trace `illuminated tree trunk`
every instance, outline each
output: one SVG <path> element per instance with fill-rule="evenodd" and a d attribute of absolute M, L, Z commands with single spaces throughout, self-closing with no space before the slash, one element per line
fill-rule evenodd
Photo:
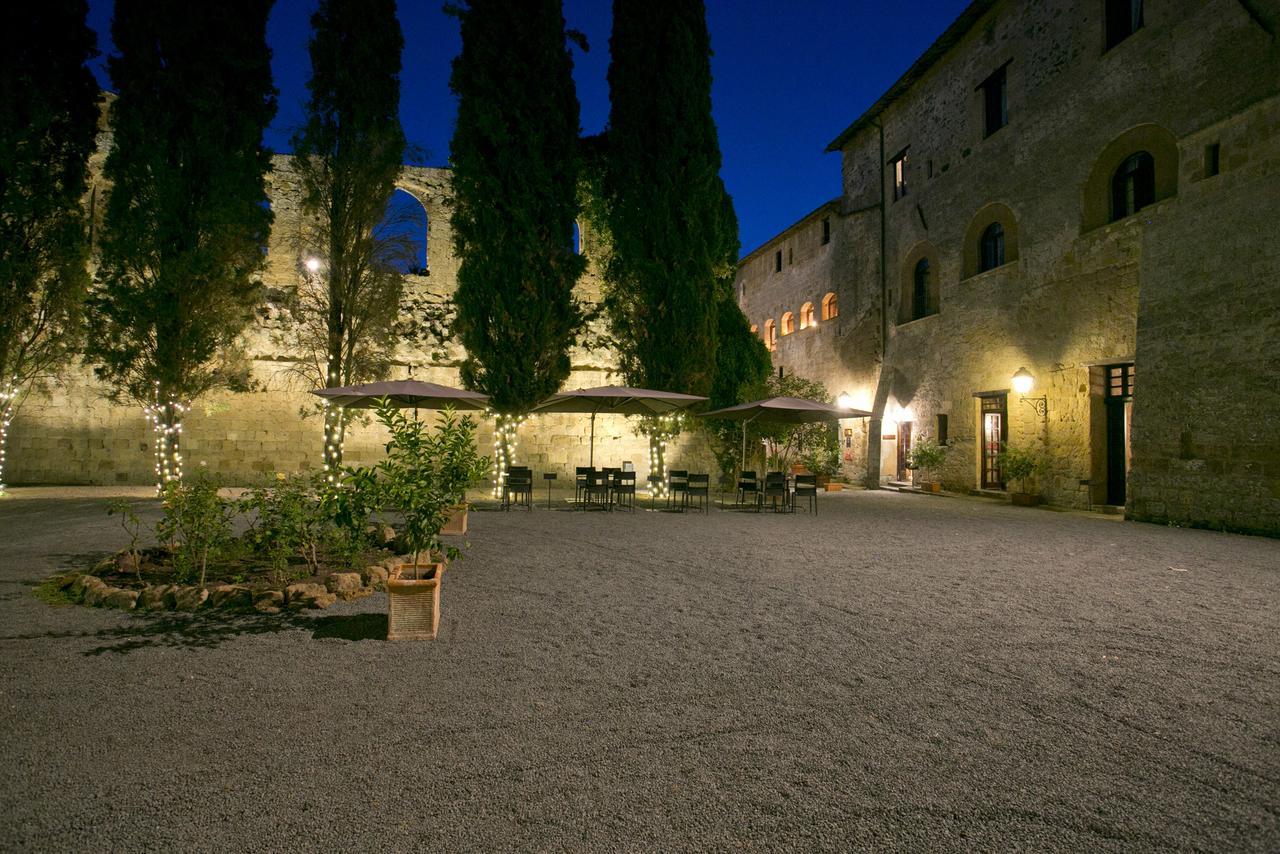
<path fill-rule="evenodd" d="M 518 443 L 517 432 L 519 426 L 524 420 L 524 415 L 494 414 L 495 422 L 493 441 L 493 498 L 501 498 L 506 475 L 515 459 L 515 451 Z"/>
<path fill-rule="evenodd" d="M 345 434 L 345 426 L 346 418 L 344 408 L 336 405 L 330 405 L 324 409 L 324 471 L 329 482 L 335 482 L 342 466 Z"/>
<path fill-rule="evenodd" d="M 649 466 L 650 478 L 657 478 L 651 481 L 652 485 L 652 494 L 657 498 L 665 498 L 667 494 L 667 476 L 665 456 L 666 442 L 659 435 L 651 433 L 649 437 Z"/>
<path fill-rule="evenodd" d="M 169 483 L 182 481 L 183 473 L 183 459 L 181 454 L 182 420 L 188 407 L 180 402 L 170 399 L 162 403 L 157 395 L 157 401 L 145 409 L 154 434 L 155 469 L 157 492 L 162 494 Z"/>
<path fill-rule="evenodd" d="M 4 495 L 6 490 L 5 472 L 7 435 L 16 403 L 17 388 L 12 386 L 0 391 L 0 495 Z"/>

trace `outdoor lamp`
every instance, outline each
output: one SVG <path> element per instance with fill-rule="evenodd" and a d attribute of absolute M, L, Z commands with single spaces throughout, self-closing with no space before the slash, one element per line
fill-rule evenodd
<path fill-rule="evenodd" d="M 304 263 L 307 270 L 311 273 L 315 273 L 319 271 L 321 264 L 320 260 L 313 256 L 306 258 Z"/>
<path fill-rule="evenodd" d="M 1021 367 L 1012 375 L 1011 382 L 1014 391 L 1021 395 L 1022 402 L 1031 405 L 1038 415 L 1047 420 L 1047 396 L 1032 398 L 1026 396 L 1032 389 L 1034 382 L 1034 377 L 1025 367 Z"/>
<path fill-rule="evenodd" d="M 847 392 L 842 392 L 838 397 L 836 402 L 839 407 L 845 409 L 854 409 L 854 398 Z"/>

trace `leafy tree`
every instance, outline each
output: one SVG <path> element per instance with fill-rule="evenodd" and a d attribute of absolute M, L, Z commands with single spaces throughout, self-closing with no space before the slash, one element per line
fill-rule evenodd
<path fill-rule="evenodd" d="M 719 175 L 721 157 L 711 109 L 710 41 L 701 0 L 614 0 L 609 77 L 611 103 L 604 184 L 613 251 L 606 267 L 606 304 L 623 374 L 631 385 L 695 394 L 709 394 L 715 385 L 721 306 L 728 299 L 738 244 L 732 206 Z M 649 425 L 651 462 L 659 475 L 665 474 L 664 442 L 673 425 L 658 419 Z"/>
<path fill-rule="evenodd" d="M 118 95 L 109 120 L 114 140 L 103 171 L 111 185 L 103 228 L 101 282 L 89 302 L 91 329 L 87 354 L 115 398 L 143 404 L 156 433 L 157 478 L 161 484 L 181 479 L 181 415 L 194 399 L 215 388 L 245 389 L 249 382 L 248 364 L 236 340 L 249 322 L 261 287 L 255 277 L 261 267 L 271 221 L 264 184 L 271 154 L 260 146 L 263 133 L 276 109 L 265 30 L 271 0 L 229 0 L 217 3 L 117 1 L 111 33 L 119 52 L 107 65 Z"/>
<path fill-rule="evenodd" d="M 462 52 L 453 62 L 451 87 L 460 99 L 451 150 L 455 203 L 452 219 L 459 267 L 455 328 L 468 354 L 460 372 L 466 387 L 489 394 L 498 417 L 495 432 L 496 469 L 500 477 L 510 463 L 516 425 L 533 405 L 558 390 L 570 371 L 569 352 L 581 323 L 581 312 L 572 290 L 586 263 L 572 246 L 580 165 L 578 144 L 579 116 L 560 0 L 529 0 L 514 4 L 499 0 L 471 0 L 450 10 L 461 19 Z"/>
<path fill-rule="evenodd" d="M 59 374 L 80 342 L 81 308 L 88 284 L 86 218 L 81 202 L 87 186 L 87 160 L 93 149 L 98 116 L 97 87 L 85 61 L 96 54 L 94 33 L 85 24 L 87 5 L 83 0 L 54 0 L 50 2 L 6 4 L 0 14 L 0 28 L 5 34 L 0 60 L 0 494 L 4 491 L 5 440 L 9 423 L 28 393 Z"/>
<path fill-rule="evenodd" d="M 312 226 L 303 237 L 307 273 L 295 304 L 289 334 L 296 349 L 310 357 L 300 364 L 305 377 L 317 386 L 338 386 L 385 378 L 394 349 L 397 317 L 405 280 L 396 263 L 406 255 L 404 232 L 384 219 L 407 148 L 399 116 L 402 37 L 394 0 L 323 0 L 312 18 L 310 97 L 307 122 L 292 140 L 294 152 L 291 162 L 304 190 L 303 208 Z M 325 408 L 324 470 L 333 478 L 341 465 L 346 419 L 342 407 Z"/>
<path fill-rule="evenodd" d="M 752 399 L 753 393 L 765 391 L 771 368 L 770 355 L 759 336 L 751 332 L 749 322 L 732 296 L 720 302 L 718 316 L 718 346 L 716 354 L 716 377 L 711 392 L 710 407 L 714 409 L 731 406 Z M 741 423 L 719 419 L 705 419 L 703 425 L 725 481 L 733 479 L 740 464 Z"/>

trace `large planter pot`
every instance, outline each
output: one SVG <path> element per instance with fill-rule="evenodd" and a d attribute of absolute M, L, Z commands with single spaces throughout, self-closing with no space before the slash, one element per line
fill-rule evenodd
<path fill-rule="evenodd" d="M 461 535 L 467 533 L 467 526 L 468 506 L 465 502 L 455 506 L 448 520 L 440 530 L 440 534 L 451 535 Z"/>
<path fill-rule="evenodd" d="M 924 491 L 935 493 L 940 493 L 942 488 L 941 482 L 938 482 L 925 481 L 920 483 L 920 488 Z"/>
<path fill-rule="evenodd" d="M 1011 493 L 1011 500 L 1013 505 L 1018 506 L 1024 506 L 1031 507 L 1039 505 L 1041 501 L 1041 496 L 1037 494 L 1021 493 Z"/>
<path fill-rule="evenodd" d="M 826 489 L 830 485 L 831 475 L 827 474 L 816 474 L 816 485 L 820 488 Z"/>
<path fill-rule="evenodd" d="M 440 609 L 440 590 L 445 564 L 441 562 L 426 564 L 404 564 L 395 577 L 388 579 L 387 588 L 389 606 L 387 640 L 433 640 L 437 637 Z"/>
<path fill-rule="evenodd" d="M 842 491 L 844 487 L 844 484 L 839 482 L 828 482 L 825 486 L 825 491 L 830 492 L 835 492 Z"/>

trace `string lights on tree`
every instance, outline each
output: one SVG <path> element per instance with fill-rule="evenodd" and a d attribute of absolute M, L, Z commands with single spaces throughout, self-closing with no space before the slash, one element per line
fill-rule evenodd
<path fill-rule="evenodd" d="M 5 471 L 7 436 L 18 394 L 16 377 L 6 387 L 0 388 L 0 497 L 6 493 Z"/>
<path fill-rule="evenodd" d="M 181 452 L 182 422 L 183 415 L 189 410 L 190 406 L 171 397 L 162 396 L 160 385 L 157 381 L 153 401 L 144 406 L 144 413 L 155 436 L 154 449 L 157 494 L 162 494 L 169 483 L 182 481 L 183 472 L 183 460 Z"/>
<path fill-rule="evenodd" d="M 667 471 L 665 465 L 665 458 L 668 441 L 683 431 L 683 415 L 678 413 L 655 416 L 645 419 L 643 430 L 649 437 L 649 469 L 654 497 L 659 499 L 667 497 Z"/>
<path fill-rule="evenodd" d="M 494 418 L 495 425 L 493 439 L 493 488 L 492 497 L 501 499 L 506 476 L 514 461 L 515 451 L 518 444 L 518 427 L 526 421 L 526 416 L 496 413 L 491 410 L 486 410 L 486 416 Z"/>

